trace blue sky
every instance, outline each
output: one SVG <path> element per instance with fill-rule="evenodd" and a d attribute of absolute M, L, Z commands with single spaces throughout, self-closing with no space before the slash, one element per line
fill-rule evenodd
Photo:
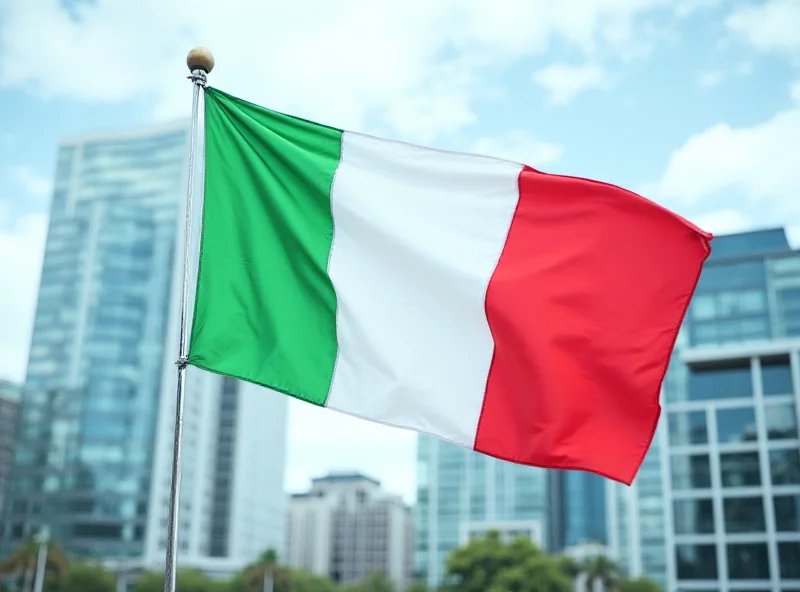
<path fill-rule="evenodd" d="M 548 171 L 598 178 L 636 190 L 717 233 L 770 225 L 787 225 L 795 245 L 800 237 L 800 0 L 491 0 L 390 1 L 346 0 L 336 3 L 308 0 L 289 6 L 265 0 L 229 0 L 225 3 L 178 0 L 0 0 L 0 347 L 0 376 L 23 379 L 44 237 L 50 189 L 59 138 L 68 135 L 189 116 L 191 88 L 185 79 L 184 55 L 192 45 L 208 45 L 218 58 L 211 84 L 267 106 L 339 126 L 424 144 L 509 157 Z M 331 468 L 358 468 L 371 472 L 408 497 L 413 497 L 413 435 L 295 405 L 291 406 L 289 488 L 301 488 L 310 476 Z M 341 429 L 342 437 L 322 456 L 314 453 L 319 434 Z"/>

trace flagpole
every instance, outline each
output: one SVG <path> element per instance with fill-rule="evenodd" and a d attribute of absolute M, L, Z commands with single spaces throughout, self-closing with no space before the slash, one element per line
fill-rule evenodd
<path fill-rule="evenodd" d="M 200 91 L 206 87 L 207 75 L 214 67 L 214 58 L 206 48 L 193 48 L 187 56 L 187 65 L 191 73 L 189 77 L 193 84 L 192 116 L 191 133 L 188 160 L 188 170 L 183 257 L 183 269 L 179 343 L 179 356 L 177 362 L 177 386 L 170 498 L 166 552 L 166 563 L 164 592 L 175 592 L 176 586 L 179 502 L 185 385 L 185 377 L 188 360 L 187 327 L 189 290 L 189 270 L 194 172 L 194 161 L 197 139 Z"/>

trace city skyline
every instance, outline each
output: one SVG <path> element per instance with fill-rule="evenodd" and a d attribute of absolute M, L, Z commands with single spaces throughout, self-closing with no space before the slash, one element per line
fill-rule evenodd
<path fill-rule="evenodd" d="M 0 5 L 0 229 L 0 249 L 16 256 L 0 261 L 0 292 L 0 376 L 23 381 L 59 138 L 76 133 L 132 127 L 189 115 L 191 90 L 185 79 L 184 54 L 193 45 L 207 45 L 218 58 L 211 84 L 258 103 L 331 124 L 428 145 L 512 157 L 551 172 L 589 176 L 637 190 L 716 233 L 785 224 L 797 245 L 799 177 L 790 155 L 800 133 L 800 71 L 798 67 L 800 8 L 791 0 L 736 3 L 726 0 L 600 1 L 578 11 L 568 4 L 503 2 L 497 3 L 390 3 L 377 10 L 373 3 L 352 0 L 335 7 L 320 1 L 294 6 L 238 0 L 202 11 L 189 11 L 178 1 L 121 2 L 72 0 L 60 3 L 11 2 Z M 301 491 L 312 477 L 332 469 L 356 469 L 375 475 L 409 501 L 414 499 L 414 435 L 291 402 L 287 490 Z M 343 437 L 333 444 L 325 435 L 331 425 Z M 128 60 L 131 46 L 140 52 L 134 65 Z M 264 22 L 270 23 L 271 35 L 263 35 Z"/>

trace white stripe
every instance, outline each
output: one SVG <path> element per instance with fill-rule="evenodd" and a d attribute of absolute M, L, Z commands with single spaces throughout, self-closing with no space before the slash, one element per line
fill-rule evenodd
<path fill-rule="evenodd" d="M 494 346 L 485 313 L 485 291 L 503 248 L 518 199 L 518 177 L 523 165 L 478 156 L 442 152 L 346 132 L 342 142 L 342 155 L 332 191 L 334 237 L 328 270 L 338 298 L 337 329 L 339 353 L 327 405 L 332 409 L 395 426 L 433 434 L 463 446 L 473 446 Z"/>

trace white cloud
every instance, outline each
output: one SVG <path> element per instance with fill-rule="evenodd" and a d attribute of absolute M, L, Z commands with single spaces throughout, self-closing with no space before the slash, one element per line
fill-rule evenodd
<path fill-rule="evenodd" d="M 666 170 L 657 185 L 657 194 L 662 198 L 675 200 L 688 204 L 698 204 L 703 199 L 721 191 L 734 192 L 752 201 L 773 203 L 783 208 L 800 208 L 800 169 L 797 165 L 797 148 L 800 135 L 800 108 L 784 110 L 763 123 L 748 127 L 733 128 L 727 123 L 717 124 L 692 137 L 671 155 Z"/>
<path fill-rule="evenodd" d="M 728 29 L 737 36 L 758 50 L 780 52 L 791 54 L 795 54 L 800 51 L 800 3 L 796 0 L 770 0 L 757 5 L 750 4 L 741 6 L 728 16 L 725 22 Z"/>
<path fill-rule="evenodd" d="M 522 131 L 514 131 L 504 136 L 498 137 L 486 137 L 480 138 L 474 142 L 470 152 L 491 156 L 529 165 L 535 168 L 549 164 L 559 159 L 563 153 L 563 148 L 556 144 L 536 139 Z"/>
<path fill-rule="evenodd" d="M 719 84 L 723 80 L 725 76 L 724 72 L 717 70 L 713 71 L 702 72 L 698 77 L 698 83 L 701 87 L 706 88 L 711 88 Z"/>
<path fill-rule="evenodd" d="M 722 3 L 723 0 L 678 0 L 674 8 L 675 13 L 678 18 L 686 18 L 700 11 L 710 9 L 715 7 Z"/>
<path fill-rule="evenodd" d="M 692 218 L 692 221 L 699 227 L 716 235 L 734 233 L 745 230 L 752 226 L 753 220 L 741 210 L 730 208 L 725 208 L 700 214 Z"/>
<path fill-rule="evenodd" d="M 551 103 L 557 105 L 565 104 L 582 92 L 591 89 L 603 88 L 606 80 L 606 72 L 600 65 L 590 64 L 579 66 L 574 66 L 566 64 L 553 64 L 534 73 L 534 81 L 545 88 L 548 92 Z"/>
<path fill-rule="evenodd" d="M 799 80 L 792 83 L 790 87 L 790 95 L 793 101 L 800 104 L 800 80 Z"/>
<path fill-rule="evenodd" d="M 401 0 L 376 3 L 369 0 L 310 0 L 294 3 L 258 0 L 102 0 L 79 3 L 70 17 L 60 0 L 32 0 L 0 3 L 0 85 L 26 88 L 45 96 L 104 102 L 140 98 L 154 102 L 158 116 L 186 114 L 189 90 L 185 80 L 184 55 L 193 44 L 207 45 L 216 53 L 217 67 L 210 82 L 253 101 L 343 126 L 362 127 L 369 116 L 383 118 L 403 134 L 430 137 L 472 122 L 471 101 L 484 90 L 474 74 L 510 64 L 525 56 L 544 54 L 555 40 L 587 55 L 625 53 L 644 37 L 636 26 L 640 17 L 668 6 L 668 0 L 596 0 L 577 10 L 569 4 L 545 0 L 438 0 Z"/>
<path fill-rule="evenodd" d="M 28 215 L 11 224 L 10 214 L 0 211 L 0 257 L 0 286 L 4 286 L 0 293 L 0 327 L 2 327 L 2 337 L 0 341 L 0 376 L 20 382 L 24 379 L 24 373 L 27 361 L 28 347 L 36 301 L 36 295 L 43 253 L 46 227 L 46 216 L 39 214 Z M 5 202 L 0 201 L 0 207 Z"/>
<path fill-rule="evenodd" d="M 7 171 L 11 179 L 22 188 L 23 191 L 30 197 L 38 200 L 46 198 L 50 195 L 52 188 L 52 182 L 50 178 L 40 174 L 31 167 L 27 165 L 16 165 L 8 167 Z"/>

